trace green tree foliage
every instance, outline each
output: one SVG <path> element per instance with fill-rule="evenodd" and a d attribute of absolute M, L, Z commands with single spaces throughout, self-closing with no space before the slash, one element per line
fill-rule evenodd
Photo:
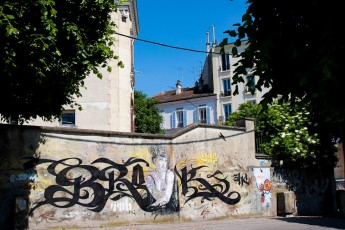
<path fill-rule="evenodd" d="M 249 6 L 242 19 L 242 24 L 237 24 L 237 30 L 227 31 L 230 35 L 238 38 L 234 44 L 240 45 L 240 41 L 244 39 L 248 40 L 248 48 L 238 55 L 242 58 L 237 66 L 233 82 L 235 83 L 244 82 L 243 75 L 247 74 L 247 70 L 253 71 L 253 74 L 261 78 L 256 86 L 259 90 L 263 86 L 273 87 L 265 96 L 265 100 L 271 100 L 282 94 L 284 100 L 291 98 L 301 98 L 311 104 L 313 111 L 321 113 L 327 118 L 337 122 L 345 120 L 345 102 L 342 97 L 343 77 L 342 65 L 345 61 L 345 29 L 342 18 L 342 8 L 337 1 L 327 2 L 316 0 L 306 0 L 301 4 L 297 1 L 277 1 L 273 0 L 263 1 L 248 0 Z M 236 48 L 233 53 L 237 54 Z"/>
<path fill-rule="evenodd" d="M 262 129 L 260 129 L 262 121 L 260 118 L 262 107 L 260 104 L 255 104 L 248 102 L 246 103 L 240 104 L 240 105 L 237 111 L 231 113 L 224 124 L 227 125 L 232 126 L 236 126 L 237 119 L 238 120 L 244 118 L 254 118 L 255 120 L 255 129 L 258 133 Z"/>
<path fill-rule="evenodd" d="M 257 137 L 260 137 L 260 152 L 268 154 L 275 160 L 283 160 L 286 167 L 298 167 L 302 168 L 311 167 L 321 167 L 325 165 L 329 165 L 335 163 L 335 158 L 330 158 L 321 151 L 319 134 L 315 132 L 317 124 L 312 123 L 311 115 L 305 108 L 289 102 L 277 103 L 279 101 L 275 100 L 264 109 L 261 105 L 249 103 L 241 104 L 238 111 L 231 113 L 225 124 L 230 125 L 235 125 L 237 119 L 248 117 L 255 118 Z"/>
<path fill-rule="evenodd" d="M 32 118 L 40 116 L 47 120 L 60 117 L 63 105 L 74 105 L 73 96 L 81 96 L 79 90 L 86 76 L 92 72 L 102 78 L 97 66 L 107 67 L 107 59 L 117 58 L 109 47 L 113 44 L 112 36 L 115 26 L 110 17 L 110 12 L 116 10 L 116 3 L 112 0 L 57 0 L 32 0 L 28 1 L 2 0 L 0 4 L 0 75 L 1 79 L 0 90 L 0 113 L 3 119 L 8 121 L 11 116 L 21 123 Z M 109 65 L 108 70 L 112 70 Z"/>
<path fill-rule="evenodd" d="M 271 0 L 263 1 L 247 0 L 248 8 L 242 19 L 242 23 L 235 24 L 236 30 L 225 31 L 232 37 L 236 37 L 235 45 L 240 46 L 242 41 L 247 40 L 248 47 L 239 54 L 236 47 L 231 52 L 236 56 L 241 58 L 236 67 L 233 79 L 233 85 L 244 81 L 243 77 L 250 71 L 252 75 L 256 75 L 260 77 L 256 87 L 259 91 L 263 86 L 272 88 L 264 97 L 264 104 L 270 103 L 275 98 L 282 95 L 282 100 L 290 100 L 294 102 L 296 98 L 301 98 L 304 105 L 312 115 L 313 122 L 318 124 L 317 127 L 323 150 L 330 155 L 332 154 L 332 141 L 335 136 L 340 136 L 339 131 L 345 130 L 345 102 L 342 91 L 344 81 L 342 66 L 345 61 L 345 29 L 342 18 L 342 8 L 337 1 L 326 2 L 319 0 L 309 0 L 301 2 L 295 0 L 289 1 L 281 1 Z M 228 41 L 224 40 L 223 44 Z"/>
<path fill-rule="evenodd" d="M 149 133 L 154 134 L 163 133 L 160 127 L 160 123 L 161 124 L 163 119 L 156 105 L 158 104 L 158 100 L 157 100 L 153 98 L 148 98 L 148 96 L 142 92 L 140 91 L 135 90 L 134 95 L 134 100 L 135 122 L 135 131 L 139 133 Z"/>

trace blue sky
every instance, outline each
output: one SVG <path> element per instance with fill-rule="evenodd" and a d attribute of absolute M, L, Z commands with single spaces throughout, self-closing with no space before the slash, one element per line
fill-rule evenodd
<path fill-rule="evenodd" d="M 214 25 L 216 38 L 219 44 L 226 36 L 232 41 L 234 40 L 222 32 L 230 29 L 234 29 L 233 24 L 241 22 L 241 18 L 246 9 L 246 5 L 244 0 L 217 0 L 213 1 L 201 0 L 176 0 L 172 1 L 162 0 L 137 0 L 140 30 L 138 38 L 164 44 L 196 50 L 206 51 L 206 32 L 209 31 L 212 42 L 212 25 Z M 148 43 L 137 40 L 135 43 L 134 54 L 134 63 L 136 74 L 136 80 L 135 89 L 143 92 L 150 97 L 161 92 L 173 89 L 177 80 L 182 81 L 182 87 L 192 87 L 200 75 L 200 71 L 205 59 L 206 54 L 169 48 Z"/>

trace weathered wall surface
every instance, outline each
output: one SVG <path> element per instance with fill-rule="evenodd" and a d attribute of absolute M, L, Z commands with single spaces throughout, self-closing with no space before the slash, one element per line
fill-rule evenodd
<path fill-rule="evenodd" d="M 49 227 L 109 227 L 122 224 L 169 221 L 191 221 L 248 215 L 276 215 L 275 193 L 289 190 L 285 177 L 281 177 L 270 167 L 271 162 L 267 160 L 259 160 L 255 158 L 255 141 L 252 120 L 246 120 L 246 127 L 235 128 L 207 125 L 193 125 L 174 135 L 141 135 L 126 133 L 114 133 L 95 131 L 12 126 L 8 125 L 1 126 L 0 139 L 1 162 L 0 181 L 0 223 L 10 225 L 27 226 L 31 229 L 45 229 Z M 321 194 L 327 187 L 328 181 L 313 188 Z M 169 160 L 167 170 L 164 165 L 167 156 Z M 313 194 L 311 187 L 308 191 Z"/>

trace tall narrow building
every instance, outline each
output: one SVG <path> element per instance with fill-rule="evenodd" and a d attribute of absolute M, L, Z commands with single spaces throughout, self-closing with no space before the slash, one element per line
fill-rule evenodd
<path fill-rule="evenodd" d="M 113 12 L 111 16 L 117 27 L 114 36 L 115 40 L 112 48 L 117 56 L 120 56 L 118 60 L 108 60 L 113 70 L 109 73 L 105 67 L 100 70 L 103 75 L 102 80 L 92 74 L 85 79 L 85 88 L 80 89 L 83 96 L 74 100 L 81 105 L 82 109 L 80 112 L 77 108 L 72 108 L 66 107 L 62 115 L 61 121 L 45 122 L 40 119 L 27 123 L 31 125 L 72 127 L 84 129 L 130 132 L 134 132 L 134 84 L 135 80 L 134 71 L 134 46 L 135 38 L 139 32 L 139 26 L 136 0 L 128 0 L 119 7 L 117 11 Z M 117 65 L 120 59 L 123 63 L 125 67 L 121 68 Z"/>

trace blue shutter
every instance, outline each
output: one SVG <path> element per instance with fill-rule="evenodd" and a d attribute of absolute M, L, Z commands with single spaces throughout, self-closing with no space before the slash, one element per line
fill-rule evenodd
<path fill-rule="evenodd" d="M 183 112 L 183 127 L 187 126 L 187 112 L 185 109 Z"/>
<path fill-rule="evenodd" d="M 210 121 L 210 109 L 208 106 L 206 109 L 206 123 L 208 124 L 212 123 Z"/>
<path fill-rule="evenodd" d="M 175 112 L 172 112 L 171 119 L 171 128 L 176 128 L 176 117 Z"/>
<path fill-rule="evenodd" d="M 164 114 L 165 115 L 163 110 L 159 110 L 161 111 L 159 112 L 162 117 L 162 122 L 160 124 L 160 129 L 164 130 L 165 129 L 164 124 L 165 118 Z"/>
<path fill-rule="evenodd" d="M 198 123 L 198 109 L 195 109 L 193 112 L 193 121 L 194 123 Z"/>

